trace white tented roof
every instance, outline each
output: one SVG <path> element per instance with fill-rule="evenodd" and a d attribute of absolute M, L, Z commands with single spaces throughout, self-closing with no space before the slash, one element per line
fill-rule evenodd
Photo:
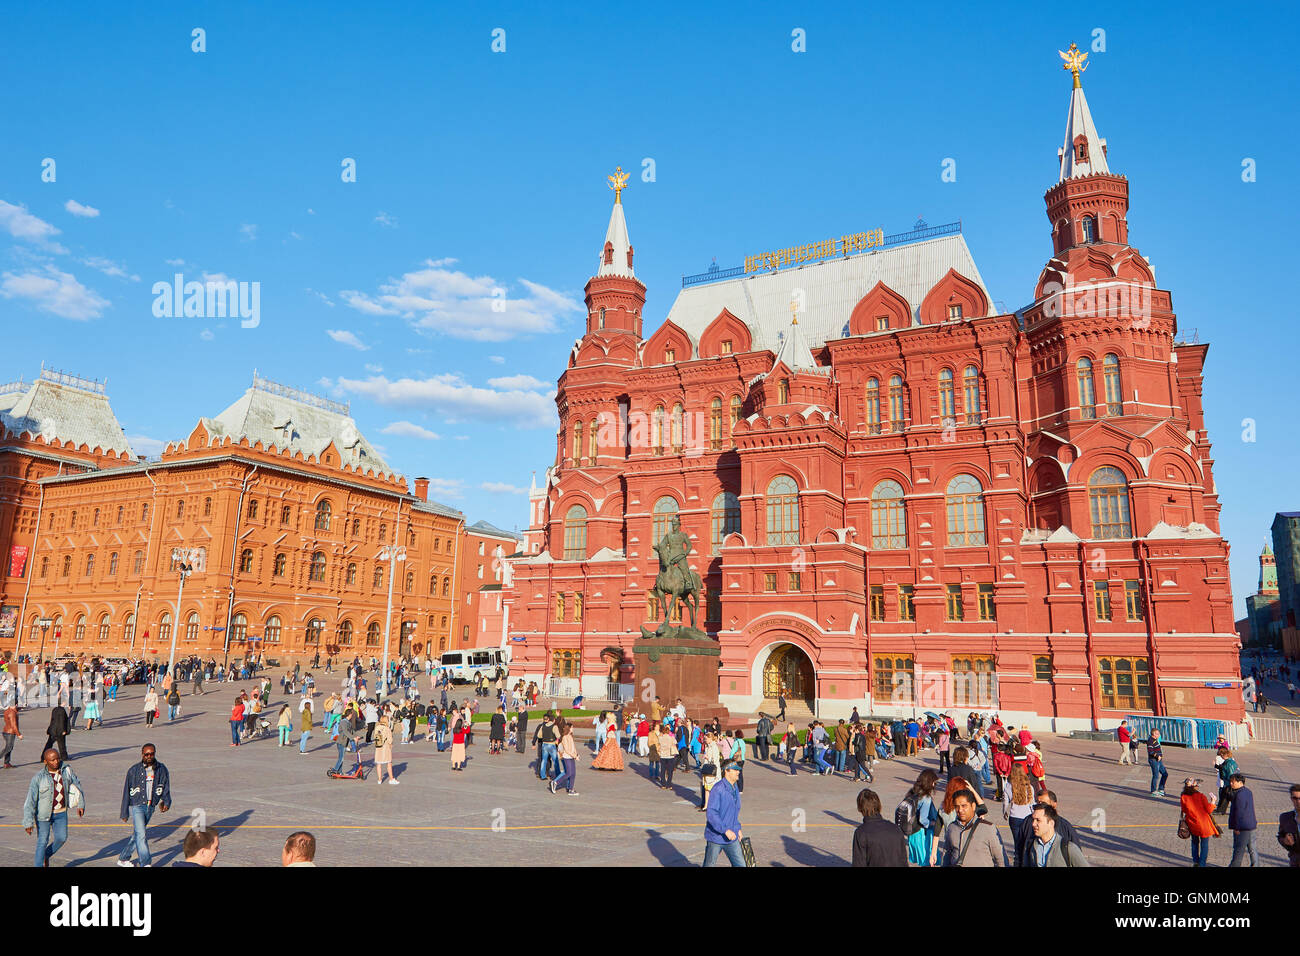
<path fill-rule="evenodd" d="M 200 419 L 211 436 L 218 440 L 230 436 L 235 442 L 247 437 L 250 444 L 260 441 L 264 447 L 274 446 L 278 450 L 301 451 L 305 456 L 318 455 L 332 442 L 341 455 L 343 465 L 358 465 L 364 471 L 387 474 L 392 471 L 376 450 L 360 433 L 346 406 L 254 376 L 253 385 L 234 403 L 215 417 Z"/>
<path fill-rule="evenodd" d="M 751 329 L 754 350 L 779 351 L 790 326 L 792 299 L 800 298 L 799 331 L 809 346 L 816 349 L 828 341 L 847 337 L 849 317 L 857 303 L 880 282 L 906 298 L 913 312 L 913 324 L 919 324 L 919 308 L 927 293 L 952 269 L 980 286 L 991 304 L 992 300 L 961 234 L 876 250 L 787 269 L 690 286 L 680 291 L 667 316 L 697 343 L 704 329 L 726 308 Z"/>
<path fill-rule="evenodd" d="M 613 207 L 605 241 L 612 247 L 612 261 L 607 264 L 604 260 L 604 245 L 600 251 L 597 276 L 613 276 L 634 277 L 633 269 L 628 264 L 627 256 L 630 244 L 622 201 L 616 201 Z"/>
<path fill-rule="evenodd" d="M 71 442 L 75 445 L 127 454 L 130 459 L 136 458 L 110 405 L 103 384 L 48 370 L 42 370 L 40 377 L 24 389 L 6 386 L 0 394 L 0 424 L 14 434 L 29 433 L 49 441 Z"/>
<path fill-rule="evenodd" d="M 1059 181 L 1095 174 L 1109 174 L 1105 153 L 1106 141 L 1100 137 L 1094 124 L 1081 85 L 1073 88 L 1063 147 L 1058 152 L 1061 162 Z M 1074 143 L 1078 136 L 1083 136 L 1088 144 L 1086 161 L 1081 162 L 1076 159 Z"/>

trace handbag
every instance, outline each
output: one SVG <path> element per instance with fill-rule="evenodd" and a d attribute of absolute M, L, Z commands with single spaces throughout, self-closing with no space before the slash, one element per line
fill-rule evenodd
<path fill-rule="evenodd" d="M 1185 813 L 1180 816 L 1177 833 L 1178 839 L 1189 839 L 1191 835 L 1190 827 L 1187 819 Z"/>
<path fill-rule="evenodd" d="M 739 840 L 742 857 L 746 868 L 756 867 L 756 857 L 749 837 L 743 837 Z"/>
<path fill-rule="evenodd" d="M 702 776 L 716 776 L 718 771 L 717 765 L 713 763 L 708 763 L 701 766 L 700 771 Z"/>
<path fill-rule="evenodd" d="M 66 789 L 67 805 L 69 809 L 78 809 L 84 806 L 84 796 L 81 789 L 77 784 L 69 783 Z"/>

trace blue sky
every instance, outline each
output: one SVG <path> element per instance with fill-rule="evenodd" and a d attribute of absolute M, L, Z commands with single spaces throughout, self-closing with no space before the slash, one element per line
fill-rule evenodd
<path fill-rule="evenodd" d="M 439 499 L 508 529 L 527 522 L 522 488 L 554 458 L 553 385 L 582 326 L 581 299 L 609 218 L 607 176 L 618 163 L 633 174 L 625 202 L 639 277 L 647 284 L 646 334 L 662 321 L 686 273 L 740 264 L 748 254 L 846 232 L 960 220 L 991 294 L 1009 310 L 1026 304 L 1051 247 L 1041 194 L 1052 184 L 1071 85 L 1055 51 L 1105 33 L 1083 82 L 1113 169 L 1131 179 L 1130 240 L 1152 261 L 1184 328 L 1211 342 L 1204 393 L 1238 607 L 1255 586 L 1256 560 L 1274 511 L 1300 508 L 1298 433 L 1288 392 L 1298 347 L 1294 308 L 1272 294 L 1291 272 L 1297 179 L 1290 8 L 1255 5 L 1247 12 L 1130 5 L 1054 11 L 1037 4 L 992 15 L 959 6 L 764 11 L 739 5 L 549 6 L 544 17 L 533 5 L 177 4 L 108 8 L 83 4 L 10 6 L 0 29 L 0 311 L 6 339 L 0 379 L 34 376 L 42 363 L 107 381 L 115 410 L 140 451 L 188 434 L 199 416 L 216 414 L 247 388 L 252 372 L 348 400 L 362 430 L 406 476 L 429 475 Z M 260 326 L 219 319 L 154 317 L 152 285 L 179 273 L 261 283 Z M 193 28 L 205 29 L 206 53 L 191 51 Z M 956 159 L 956 182 L 940 181 L 944 159 Z M 356 182 L 341 181 L 343 159 L 356 160 Z M 1242 182 L 1243 159 L 1256 161 L 1257 182 Z M 505 29 L 505 53 L 491 51 L 493 29 Z M 805 30 L 806 52 L 791 51 L 793 29 Z M 56 181 L 41 181 L 44 158 L 55 159 Z M 508 300 L 504 313 L 489 309 L 493 289 Z M 1245 418 L 1255 420 L 1255 442 L 1242 441 Z M 654 160 L 654 182 L 641 180 L 644 159 Z"/>

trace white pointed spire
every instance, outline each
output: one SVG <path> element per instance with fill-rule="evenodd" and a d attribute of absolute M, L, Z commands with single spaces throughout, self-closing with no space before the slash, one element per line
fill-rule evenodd
<path fill-rule="evenodd" d="M 1079 77 L 1086 68 L 1087 53 L 1082 53 L 1072 44 L 1068 53 L 1062 51 L 1061 56 L 1066 62 L 1064 68 L 1073 72 L 1073 88 L 1063 146 L 1057 153 L 1061 163 L 1059 181 L 1096 174 L 1109 174 L 1105 151 L 1106 141 L 1099 136 L 1091 116 Z M 1084 147 L 1082 158 L 1078 147 L 1081 143 Z"/>
<path fill-rule="evenodd" d="M 798 325 L 797 312 L 794 312 L 790 326 L 786 331 L 782 344 L 776 356 L 773 367 L 782 363 L 793 372 L 810 371 L 821 373 L 825 371 L 815 362 L 810 348 Z"/>
<path fill-rule="evenodd" d="M 628 176 L 619 166 L 614 175 L 607 178 L 616 197 L 607 231 L 606 238 L 599 255 L 597 276 L 612 276 L 635 277 L 629 259 L 630 243 L 621 198 L 621 192 L 626 186 Z"/>

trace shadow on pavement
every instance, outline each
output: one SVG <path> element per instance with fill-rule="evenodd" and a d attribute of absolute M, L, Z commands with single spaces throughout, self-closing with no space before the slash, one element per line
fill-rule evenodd
<path fill-rule="evenodd" d="M 689 859 L 677 849 L 673 843 L 663 837 L 658 830 L 647 830 L 647 847 L 661 865 L 667 867 L 680 867 L 692 865 Z"/>
<path fill-rule="evenodd" d="M 159 825 L 155 811 L 155 817 L 146 831 L 151 844 L 166 841 L 174 841 L 164 849 L 154 852 L 151 845 L 154 866 L 166 866 L 180 851 L 185 834 L 190 828 L 192 816 L 181 814 Z M 77 866 L 118 856 L 127 839 L 135 840 L 129 826 L 120 830 L 123 835 L 92 855 L 72 860 L 68 865 Z M 218 831 L 219 835 L 224 838 L 233 833 L 249 819 L 254 811 L 249 809 L 214 822 L 208 820 L 207 827 Z"/>

